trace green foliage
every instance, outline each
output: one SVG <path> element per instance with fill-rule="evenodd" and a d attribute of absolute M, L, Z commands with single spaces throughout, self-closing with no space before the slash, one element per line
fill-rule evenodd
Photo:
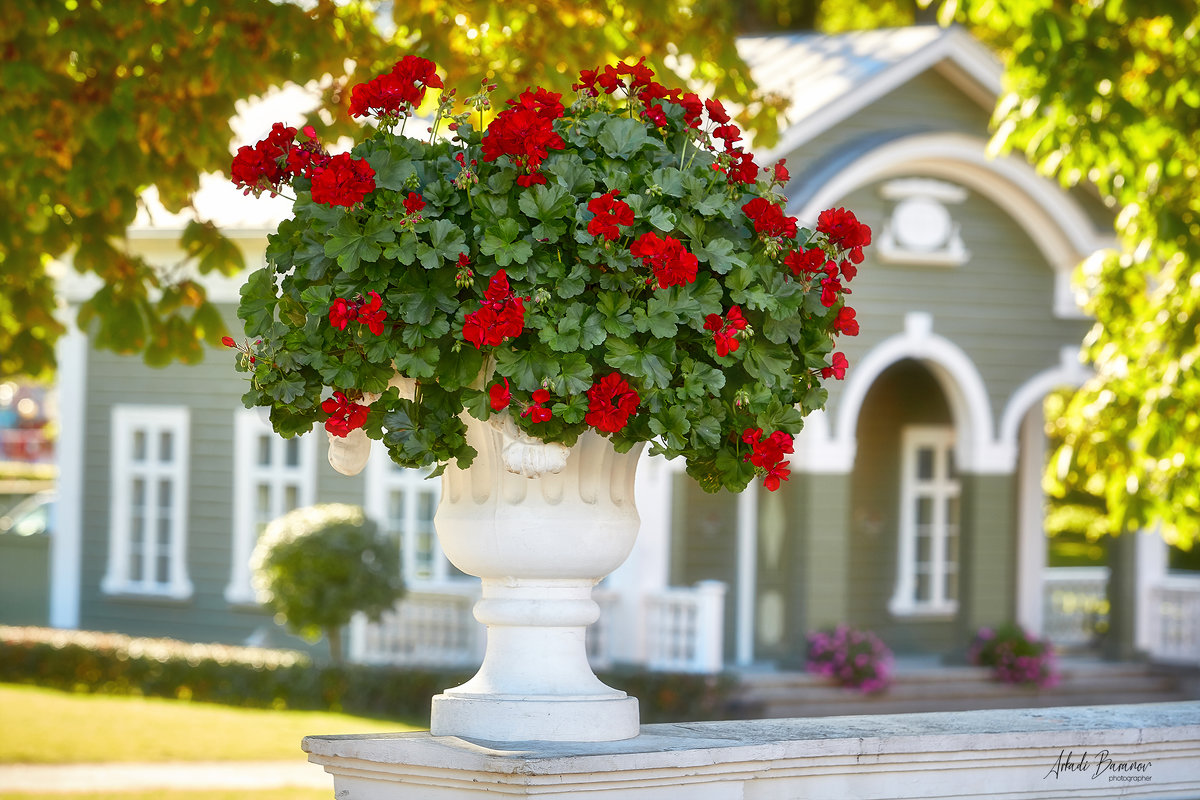
<path fill-rule="evenodd" d="M 0 682 L 28 684 L 79 692 L 181 698 L 243 707 L 324 710 L 427 721 L 432 697 L 444 689 L 465 682 L 471 673 L 449 669 L 398 668 L 355 665 L 318 668 L 298 652 L 188 643 L 174 640 L 136 638 L 115 634 L 0 626 Z M 643 723 L 725 718 L 731 712 L 729 700 L 737 684 L 731 676 L 682 674 L 624 668 L 598 674 L 604 682 L 638 697 Z"/>
<path fill-rule="evenodd" d="M 744 430 L 799 432 L 805 414 L 823 405 L 822 371 L 830 365 L 840 294 L 823 299 L 823 274 L 789 269 L 784 258 L 800 248 L 820 248 L 833 265 L 850 254 L 827 233 L 792 228 L 791 234 L 759 232 L 743 207 L 752 201 L 780 212 L 782 178 L 768 168 L 736 181 L 730 155 L 711 143 L 712 121 L 687 125 L 683 106 L 664 101 L 661 122 L 649 120 L 637 95 L 579 92 L 565 99 L 552 124 L 562 146 L 550 147 L 534 173 L 546 182 L 520 186 L 528 171 L 483 147 L 505 134 L 473 129 L 470 111 L 453 117 L 452 136 L 411 139 L 397 120 L 384 120 L 351 152 L 383 170 L 373 189 L 346 209 L 315 204 L 304 178 L 295 179 L 295 215 L 270 236 L 267 267 L 249 276 L 238 311 L 256 345 L 237 359 L 252 381 L 246 404 L 270 406 L 275 429 L 286 436 L 332 418 L 322 399 L 334 392 L 369 410 L 365 431 L 385 444 L 394 462 L 413 469 L 456 460 L 464 468 L 474 456 L 460 416 L 465 409 L 481 420 L 493 413 L 486 390 L 503 382 L 512 394 L 508 411 L 524 433 L 570 446 L 588 427 L 592 388 L 615 372 L 638 394 L 637 412 L 615 431 L 604 428 L 618 449 L 651 441 L 651 453 L 683 457 L 706 490 L 742 490 L 756 474 Z M 502 270 L 505 290 L 521 303 L 520 333 L 480 344 L 463 331 L 470 317 L 509 304 L 488 295 Z M 692 280 L 664 281 L 634 251 L 634 243 L 648 236 L 673 238 L 699 268 Z M 611 238 L 589 229 L 598 212 L 591 204 L 614 191 L 633 219 L 611 227 Z M 729 352 L 719 351 L 711 324 L 736 306 L 744 321 Z M 343 315 L 377 295 L 387 322 L 376 333 Z M 394 371 L 417 382 L 413 400 L 383 389 Z M 527 412 L 537 391 L 549 391 L 552 418 L 540 420 Z M 450 87 L 442 96 L 438 119 L 452 106 Z M 420 198 L 419 212 L 404 207 L 411 194 Z"/>
<path fill-rule="evenodd" d="M 323 633 L 328 637 L 335 660 L 340 658 L 338 630 L 358 611 L 377 621 L 403 594 L 397 545 L 377 537 L 377 526 L 366 518 L 360 507 L 338 504 L 324 504 L 294 510 L 271 522 L 262 534 L 252 556 L 253 581 L 261 602 L 273 611 L 292 631 L 313 642 Z"/>
<path fill-rule="evenodd" d="M 1046 3 L 1039 0 L 950 0 L 942 5 L 944 19 L 958 15 L 1008 45 L 1006 92 L 995 112 L 995 150 L 1019 150 L 1042 171 L 1068 185 L 1091 184 L 1115 213 L 1119 249 L 1097 255 L 1083 264 L 1077 275 L 1097 323 L 1085 342 L 1085 354 L 1097 373 L 1070 401 L 1061 445 L 1051 462 L 1053 490 L 1063 495 L 1072 487 L 1103 498 L 1111 530 L 1116 533 L 1159 526 L 1167 540 L 1189 548 L 1200 536 L 1200 282 L 1195 278 L 1200 252 L 1200 102 L 1200 8 L 1194 2 L 1111 0 L 1101 3 Z"/>
<path fill-rule="evenodd" d="M 98 347 L 145 357 L 149 364 L 199 360 L 205 342 L 216 346 L 224 333 L 194 276 L 210 272 L 231 274 L 242 266 L 240 254 L 208 224 L 192 223 L 180 243 L 180 262 L 164 269 L 145 262 L 124 238 L 143 191 L 152 186 L 169 212 L 188 209 L 202 173 L 228 171 L 235 100 L 263 94 L 271 87 L 318 78 L 328 118 L 314 110 L 309 120 L 327 140 L 357 130 L 346 114 L 350 82 L 390 66 L 398 49 L 421 52 L 458 74 L 480 74 L 511 92 L 536 83 L 558 91 L 568 90 L 574 76 L 562 66 L 580 60 L 598 64 L 620 57 L 644 55 L 662 72 L 669 52 L 695 59 L 694 77 L 726 97 L 749 98 L 740 121 L 767 143 L 774 135 L 779 102 L 754 95 L 754 85 L 735 50 L 732 36 L 713 36 L 713 31 L 732 31 L 733 8 L 726 4 L 688 5 L 686 13 L 666 13 L 658 2 L 543 2 L 515 5 L 472 0 L 456 3 L 452 13 L 430 0 L 391 3 L 395 32 L 380 32 L 377 0 L 318 0 L 304 4 L 263 0 L 139 0 L 116 4 L 90 0 L 14 0 L 5 4 L 0 36 L 0 203 L 0 352 L 0 375 L 49 376 L 54 366 L 54 344 L 65 328 L 56 316 L 55 282 L 46 273 L 51 259 L 65 259 L 81 274 L 93 274 L 102 284 L 95 298 L 84 305 L 80 321 Z M 347 263 L 374 251 L 372 243 L 359 241 L 345 253 Z"/>

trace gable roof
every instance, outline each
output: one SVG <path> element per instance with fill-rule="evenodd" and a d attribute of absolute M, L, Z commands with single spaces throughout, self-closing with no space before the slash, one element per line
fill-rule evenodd
<path fill-rule="evenodd" d="M 763 153 L 758 161 L 766 163 L 795 149 L 916 76 L 933 69 L 951 81 L 968 96 L 990 112 L 1002 88 L 1003 66 L 991 51 L 960 27 L 942 28 L 933 24 L 830 35 L 817 33 L 779 34 L 738 38 L 737 47 L 761 90 L 785 96 L 789 103 L 780 140 L 771 153 Z"/>

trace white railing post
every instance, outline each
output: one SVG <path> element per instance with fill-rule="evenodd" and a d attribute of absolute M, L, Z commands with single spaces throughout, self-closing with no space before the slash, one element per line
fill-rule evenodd
<path fill-rule="evenodd" d="M 695 648 L 693 659 L 693 671 L 704 673 L 718 673 L 723 668 L 724 632 L 724 611 L 726 584 L 715 580 L 699 581 L 694 587 L 697 606 Z"/>
<path fill-rule="evenodd" d="M 1043 637 L 1060 647 L 1086 645 L 1092 640 L 1095 622 L 1102 616 L 1107 600 L 1107 585 L 1109 572 L 1107 567 L 1067 567 L 1063 568 L 1049 568 L 1044 571 L 1044 592 Z"/>

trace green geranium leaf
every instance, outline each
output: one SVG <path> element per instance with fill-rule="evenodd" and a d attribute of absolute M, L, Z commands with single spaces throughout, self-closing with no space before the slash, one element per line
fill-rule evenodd
<path fill-rule="evenodd" d="M 560 369 L 561 391 L 570 395 L 580 395 L 590 388 L 593 382 L 593 371 L 591 365 L 582 353 L 568 353 L 561 360 L 559 365 Z"/>
<path fill-rule="evenodd" d="M 261 336 L 266 333 L 274 319 L 275 311 L 278 303 L 273 270 L 267 266 L 251 273 L 240 290 L 241 299 L 237 314 L 245 323 L 246 334 L 251 337 Z"/>
<path fill-rule="evenodd" d="M 626 374 L 643 380 L 647 388 L 665 388 L 671 380 L 670 366 L 674 361 L 674 343 L 669 340 L 653 340 L 644 349 L 631 342 L 610 338 L 606 344 L 607 352 L 605 362 L 610 366 Z"/>
<path fill-rule="evenodd" d="M 479 375 L 483 366 L 483 354 L 471 344 L 462 345 L 456 342 L 456 346 L 444 346 L 437 366 L 437 380 L 442 389 L 453 390 L 470 385 Z"/>
<path fill-rule="evenodd" d="M 413 378 L 429 378 L 434 376 L 440 353 L 436 343 L 428 342 L 421 347 L 408 352 L 398 353 L 395 359 L 395 367 L 401 374 Z"/>
<path fill-rule="evenodd" d="M 611 291 L 601 293 L 595 309 L 601 314 L 604 328 L 610 335 L 624 339 L 631 335 L 634 331 L 634 324 L 633 315 L 629 312 L 633 302 L 628 296 Z"/>
<path fill-rule="evenodd" d="M 754 339 L 745 349 L 743 363 L 747 372 L 756 380 L 768 388 L 778 387 L 787 375 L 787 370 L 793 359 L 788 348 Z"/>
<path fill-rule="evenodd" d="M 432 270 L 440 266 L 443 261 L 456 261 L 460 254 L 467 251 L 465 234 L 456 224 L 448 220 L 436 219 L 429 226 L 429 243 L 418 243 L 415 254 L 425 269 Z"/>
<path fill-rule="evenodd" d="M 346 216 L 334 229 L 324 247 L 325 253 L 328 257 L 335 258 L 343 270 L 352 271 L 357 269 L 361 261 L 375 262 L 382 253 L 382 244 L 394 240 L 395 232 L 390 225 L 390 221 L 383 217 L 370 217 L 365 225 L 360 227 L 360 222 L 356 217 Z"/>
<path fill-rule="evenodd" d="M 649 217 L 649 223 L 654 227 L 665 232 L 670 232 L 675 230 L 677 222 L 676 214 L 663 206 L 656 206 L 651 209 Z"/>
<path fill-rule="evenodd" d="M 610 157 L 628 159 L 653 141 L 647 132 L 645 124 L 639 120 L 625 117 L 617 117 L 609 120 L 605 123 L 597 139 L 598 143 Z"/>
<path fill-rule="evenodd" d="M 525 264 L 532 255 L 532 246 L 527 242 L 519 239 L 520 229 L 516 219 L 505 218 L 487 229 L 480 247 L 480 253 L 493 259 L 498 266 L 503 268 L 513 263 Z"/>

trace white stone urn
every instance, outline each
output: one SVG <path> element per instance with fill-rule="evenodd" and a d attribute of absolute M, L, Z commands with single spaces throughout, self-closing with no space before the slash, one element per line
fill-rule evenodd
<path fill-rule="evenodd" d="M 482 598 L 473 609 L 476 619 L 488 628 L 483 665 L 471 680 L 434 697 L 431 712 L 431 734 L 497 741 L 615 741 L 637 737 L 640 725 L 637 700 L 600 682 L 587 660 L 585 628 L 599 618 L 599 607 L 590 595 L 595 584 L 623 563 L 633 548 L 640 523 L 635 506 L 634 479 L 642 444 L 621 455 L 608 440 L 589 430 L 570 448 L 525 436 L 506 411 L 483 423 L 464 413 L 469 442 L 479 454 L 466 471 L 451 463 L 444 473 L 441 499 L 434 522 L 444 553 L 457 568 L 482 580 Z M 360 430 L 345 438 L 330 437 L 329 461 L 340 473 L 355 474 L 366 464 L 371 442 Z M 397 377 L 402 396 L 413 397 L 413 381 Z"/>
<path fill-rule="evenodd" d="M 431 734 L 497 741 L 613 741 L 637 737 L 639 730 L 638 700 L 603 684 L 590 669 L 585 648 L 585 628 L 599 618 L 599 607 L 590 595 L 595 584 L 627 559 L 640 526 L 634 500 L 634 479 L 641 446 L 619 455 L 608 440 L 588 430 L 571 449 L 524 436 L 505 412 L 484 423 L 467 417 L 469 443 L 480 453 L 468 470 L 447 466 L 435 524 L 444 553 L 458 569 L 482 579 L 482 598 L 474 608 L 475 618 L 487 627 L 486 653 L 480 671 L 463 685 L 446 690 L 432 699 Z"/>

